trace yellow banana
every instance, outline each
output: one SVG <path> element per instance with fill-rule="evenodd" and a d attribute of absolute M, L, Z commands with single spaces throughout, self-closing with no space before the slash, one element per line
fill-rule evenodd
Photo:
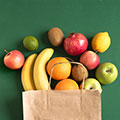
<path fill-rule="evenodd" d="M 40 53 L 36 59 L 34 66 L 33 77 L 34 75 L 34 81 L 36 88 L 36 89 L 41 90 L 48 90 L 48 85 L 49 87 L 48 80 L 48 79 L 46 71 L 46 65 L 48 61 L 52 56 L 54 52 L 55 51 L 51 48 L 47 48 L 45 49 Z"/>
<path fill-rule="evenodd" d="M 37 54 L 33 54 L 31 55 L 27 58 L 23 67 L 22 70 L 21 74 L 22 84 L 25 91 L 30 90 L 35 90 L 35 87 L 33 77 L 33 70 L 35 59 L 37 58 Z"/>

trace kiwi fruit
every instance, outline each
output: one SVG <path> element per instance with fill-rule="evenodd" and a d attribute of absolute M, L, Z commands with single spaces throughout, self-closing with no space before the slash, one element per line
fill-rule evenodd
<path fill-rule="evenodd" d="M 80 82 L 84 79 L 83 78 L 85 74 L 85 79 L 89 78 L 88 77 L 88 71 L 85 66 L 83 69 L 83 66 L 79 65 L 74 65 L 72 68 L 72 78 L 78 82 Z M 85 72 L 85 73 L 84 74 L 84 72 Z"/>
<path fill-rule="evenodd" d="M 48 37 L 50 42 L 53 46 L 57 46 L 56 47 L 61 45 L 63 42 L 64 38 L 64 34 L 61 29 L 58 28 L 58 27 L 54 27 L 50 29 L 48 33 Z"/>

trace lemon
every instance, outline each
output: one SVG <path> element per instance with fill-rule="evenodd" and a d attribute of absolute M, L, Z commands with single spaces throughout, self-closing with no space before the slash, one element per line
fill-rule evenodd
<path fill-rule="evenodd" d="M 93 37 L 92 42 L 92 46 L 93 50 L 101 53 L 105 52 L 109 47 L 111 43 L 111 40 L 109 35 L 108 32 L 101 32 L 99 33 L 98 33 Z"/>
<path fill-rule="evenodd" d="M 26 49 L 30 51 L 38 50 L 36 49 L 39 47 L 39 43 L 37 39 L 38 38 L 36 38 L 33 36 L 26 36 L 23 41 L 23 44 Z"/>

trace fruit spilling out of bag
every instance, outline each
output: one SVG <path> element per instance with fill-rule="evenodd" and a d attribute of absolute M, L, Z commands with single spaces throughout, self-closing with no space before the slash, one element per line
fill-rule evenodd
<path fill-rule="evenodd" d="M 100 63 L 100 59 L 97 53 L 102 53 L 104 52 L 110 47 L 111 41 L 109 34 L 106 32 L 101 32 L 96 34 L 93 38 L 91 42 L 93 44 L 91 44 L 93 51 L 91 50 L 87 50 L 89 42 L 88 41 L 86 37 L 81 33 L 74 33 L 76 32 L 70 33 L 65 39 L 63 31 L 62 30 L 56 27 L 54 27 L 49 30 L 48 34 L 48 38 L 51 44 L 56 47 L 63 45 L 66 52 L 68 54 L 75 57 L 75 56 L 79 56 L 79 62 L 76 62 L 70 58 L 66 57 L 56 57 L 52 58 L 52 57 L 54 53 L 54 49 L 52 48 L 46 48 L 43 50 L 38 54 L 31 54 L 26 60 L 21 52 L 17 50 L 13 50 L 13 51 L 7 53 L 4 58 L 4 63 L 8 68 L 13 69 L 20 69 L 22 66 L 21 76 L 22 84 L 25 91 L 32 90 L 46 90 L 50 89 L 51 79 L 52 77 L 52 80 L 56 80 L 57 82 L 56 87 L 55 85 L 54 90 L 79 90 L 77 89 L 93 90 L 91 89 L 102 91 L 101 83 L 102 84 L 108 84 L 112 83 L 117 79 L 118 73 L 117 67 L 113 64 L 109 62 L 104 63 Z M 24 38 L 23 43 L 24 47 L 28 49 L 26 50 L 33 51 L 39 48 L 39 42 L 36 37 L 32 36 L 28 36 Z M 97 78 L 93 78 L 89 77 L 89 71 L 92 71 L 90 70 L 95 70 L 95 77 Z"/>

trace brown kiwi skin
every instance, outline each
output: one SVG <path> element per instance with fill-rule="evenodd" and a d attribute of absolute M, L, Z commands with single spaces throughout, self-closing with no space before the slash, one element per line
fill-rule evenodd
<path fill-rule="evenodd" d="M 74 65 L 72 68 L 72 77 L 75 81 L 80 82 L 84 79 L 83 78 L 84 71 L 85 69 L 85 79 L 89 78 L 88 77 L 88 71 L 85 66 L 84 68 L 80 65 Z"/>
<path fill-rule="evenodd" d="M 57 27 L 55 27 L 51 28 L 48 32 L 48 36 L 49 40 L 52 45 L 57 47 L 58 46 L 62 45 L 64 38 L 64 34 L 62 30 Z"/>

